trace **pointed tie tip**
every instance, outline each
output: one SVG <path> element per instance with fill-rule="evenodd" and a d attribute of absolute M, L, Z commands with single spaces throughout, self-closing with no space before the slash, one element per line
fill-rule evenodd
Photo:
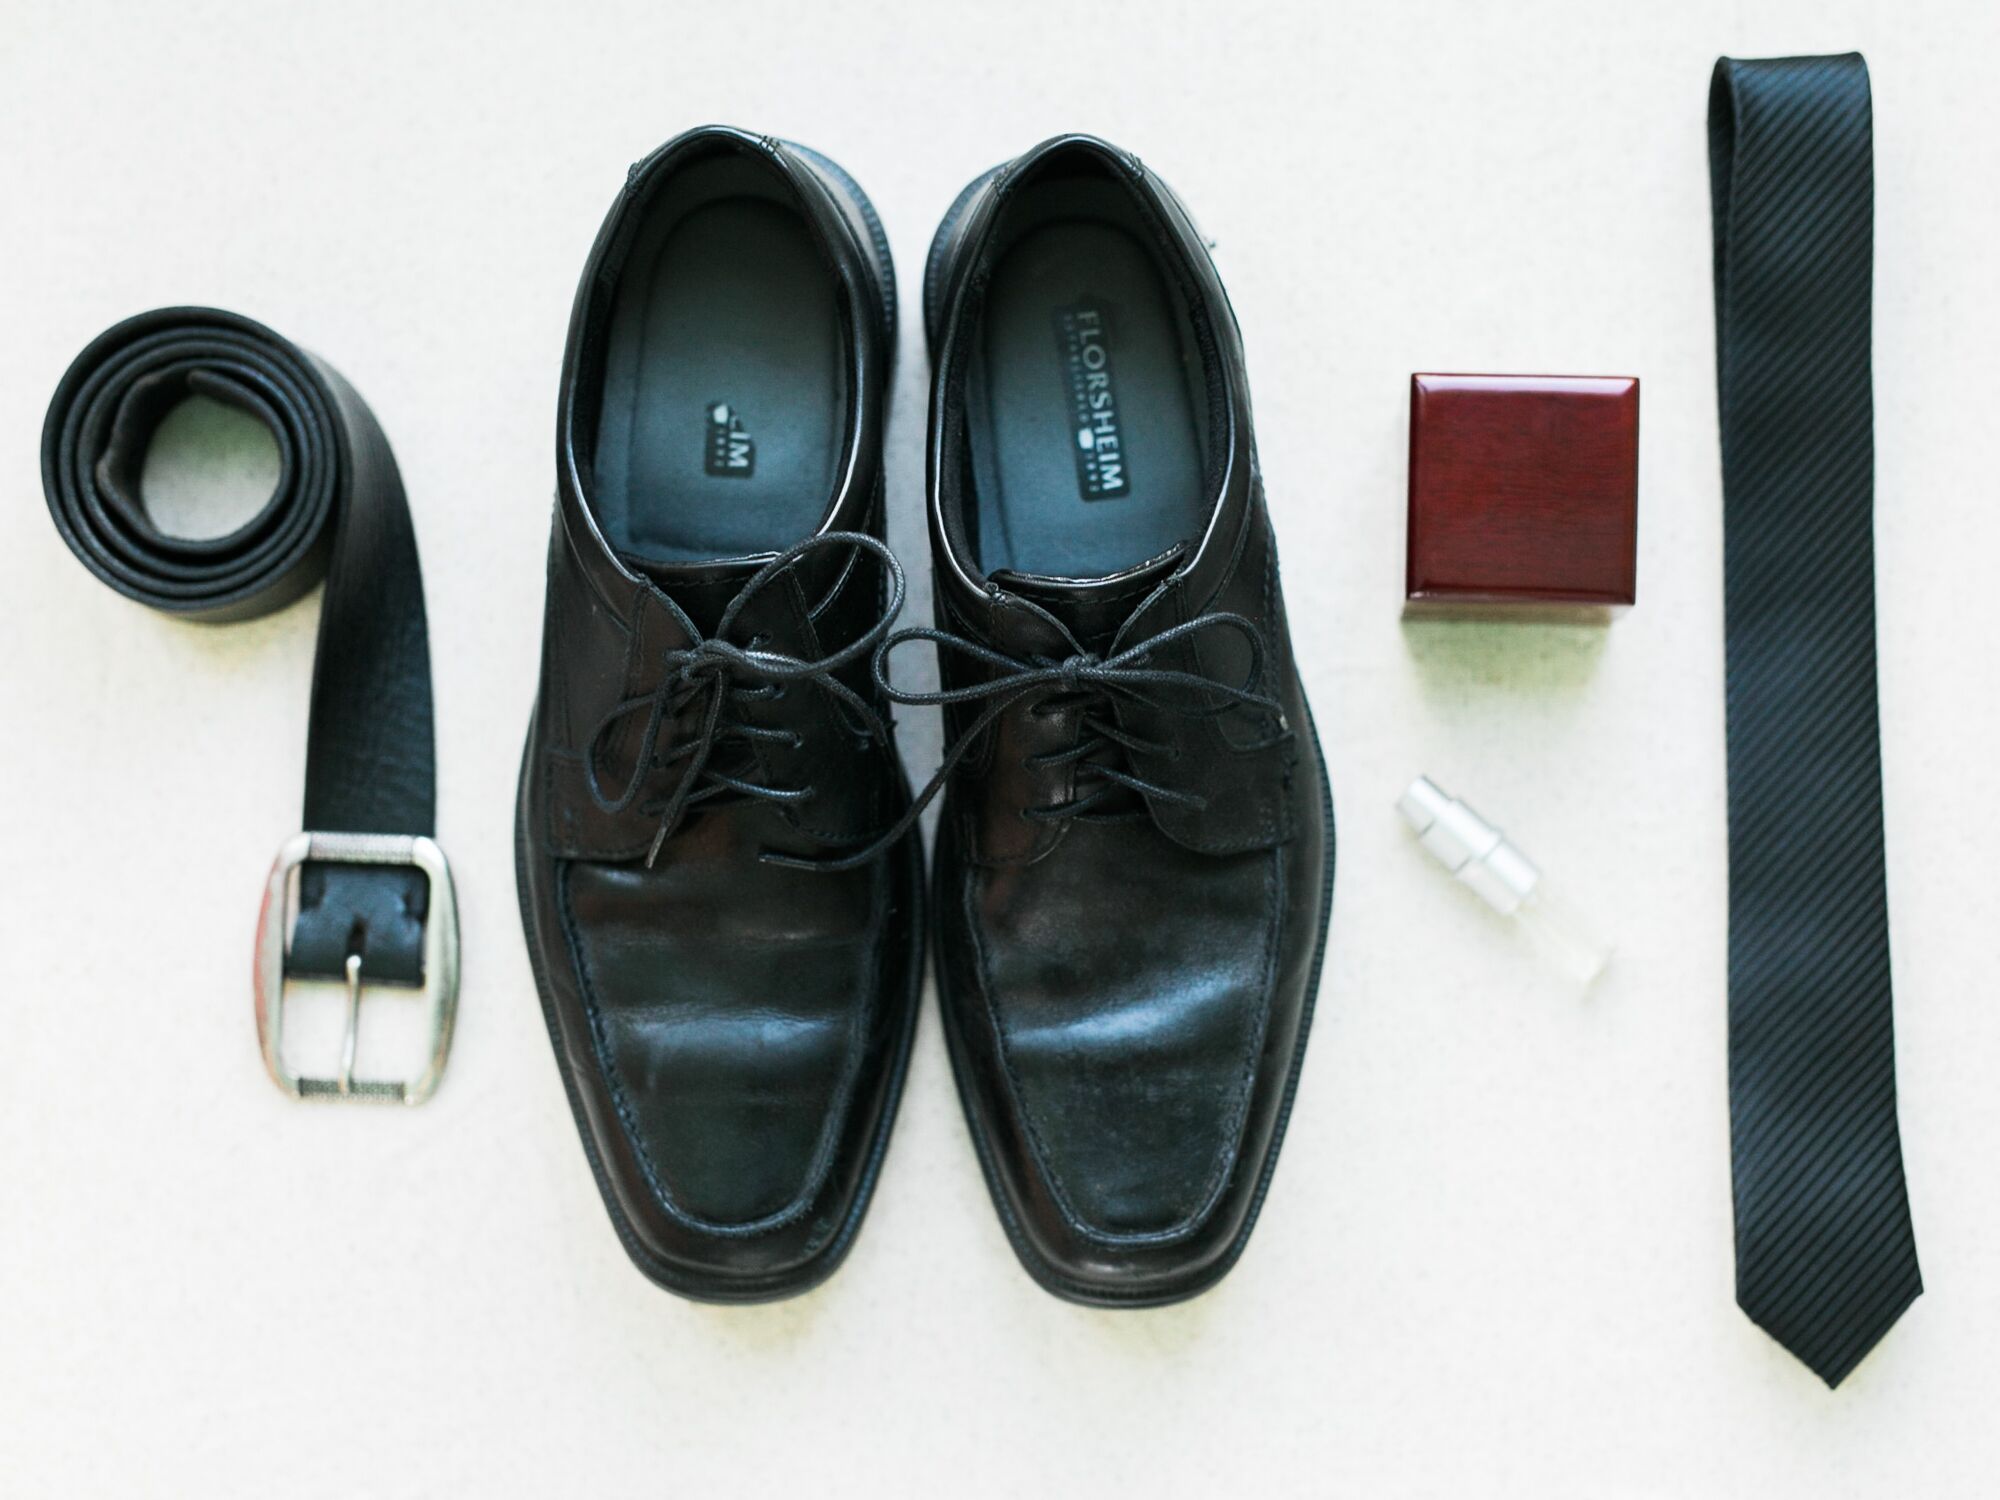
<path fill-rule="evenodd" d="M 1764 1318 L 1739 1294 L 1738 1307 L 1775 1342 L 1833 1390 L 1837 1389 L 1889 1334 L 1906 1311 L 1923 1292 L 1920 1280 L 1905 1291 L 1891 1296 L 1893 1300 L 1879 1307 L 1872 1317 L 1825 1315 L 1815 1322 L 1800 1324 L 1795 1315 L 1790 1319 Z"/>

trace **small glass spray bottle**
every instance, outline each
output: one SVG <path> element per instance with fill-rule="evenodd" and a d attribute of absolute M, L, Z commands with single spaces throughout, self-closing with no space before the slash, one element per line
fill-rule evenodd
<path fill-rule="evenodd" d="M 1613 949 L 1571 907 L 1550 894 L 1540 870 L 1496 828 L 1463 802 L 1451 797 L 1426 777 L 1420 776 L 1402 793 L 1397 806 L 1425 849 L 1462 883 L 1472 888 L 1493 910 L 1514 918 L 1546 957 L 1586 987 L 1604 968 Z"/>

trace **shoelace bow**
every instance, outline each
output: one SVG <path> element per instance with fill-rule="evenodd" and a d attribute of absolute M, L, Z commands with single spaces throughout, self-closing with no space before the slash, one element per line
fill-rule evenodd
<path fill-rule="evenodd" d="M 659 820 L 645 860 L 651 868 L 664 844 L 694 809 L 730 797 L 793 805 L 812 798 L 814 786 L 774 788 L 716 763 L 716 750 L 724 744 L 801 746 L 799 732 L 724 717 L 732 704 L 776 698 L 794 683 L 806 683 L 830 695 L 859 733 L 879 742 L 888 740 L 889 726 L 871 702 L 839 680 L 835 672 L 882 646 L 905 597 L 905 579 L 899 564 L 884 543 L 864 533 L 829 532 L 803 540 L 772 558 L 744 583 L 705 638 L 675 606 L 689 644 L 664 652 L 659 686 L 645 694 L 620 701 L 601 718 L 587 743 L 583 766 L 589 793 L 603 811 L 616 814 L 637 803 L 641 812 Z M 863 552 L 878 558 L 892 584 L 882 618 L 850 643 L 812 661 L 766 648 L 759 637 L 742 646 L 727 638 L 747 606 L 773 580 L 813 552 L 838 547 Z M 626 720 L 642 711 L 646 715 L 629 776 L 614 796 L 603 787 L 599 764 Z M 639 801 L 654 772 L 682 766 L 670 793 L 662 799 Z M 660 735 L 693 711 L 693 731 L 662 749 Z M 779 863 L 819 866 L 820 862 L 765 853 Z"/>
<path fill-rule="evenodd" d="M 1173 757 L 1178 749 L 1130 734 L 1108 710 L 1118 698 L 1192 719 L 1212 718 L 1239 706 L 1262 711 L 1275 717 L 1281 737 L 1291 732 L 1280 702 L 1261 690 L 1267 647 L 1255 623 L 1240 614 L 1224 612 L 1199 616 L 1106 655 L 1079 649 L 1065 658 L 1017 657 L 951 633 L 928 627 L 911 628 L 887 637 L 875 652 L 872 669 L 876 683 L 891 700 L 911 707 L 990 701 L 947 750 L 938 769 L 896 823 L 861 851 L 835 860 L 811 861 L 816 869 L 849 869 L 876 856 L 907 832 L 946 783 L 955 768 L 1003 714 L 1033 692 L 1056 689 L 1029 711 L 1045 715 L 1072 707 L 1080 708 L 1081 732 L 1074 747 L 1028 755 L 1029 766 L 1076 765 L 1079 775 L 1104 782 L 1063 804 L 1025 810 L 1038 822 L 1089 816 L 1123 790 L 1156 801 L 1198 809 L 1207 806 L 1206 797 L 1150 782 L 1102 755 L 1106 750 Z M 889 681 L 886 664 L 897 647 L 929 641 L 941 652 L 957 651 L 994 670 L 992 675 L 974 684 L 931 692 L 902 690 Z M 1236 630 L 1250 649 L 1250 664 L 1242 685 L 1225 683 L 1199 673 L 1150 665 L 1155 652 L 1201 633 L 1218 629 Z M 1189 694 L 1193 701 L 1173 701 L 1160 695 Z"/>

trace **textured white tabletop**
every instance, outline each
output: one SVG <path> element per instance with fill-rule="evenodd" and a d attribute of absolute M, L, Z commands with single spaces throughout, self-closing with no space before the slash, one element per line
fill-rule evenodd
<path fill-rule="evenodd" d="M 0 1489 L 25 1494 L 1353 1494 L 1367 1497 L 1990 1495 L 2000 1354 L 2000 1003 L 1994 965 L 2000 518 L 1993 485 L 2000 10 L 1976 3 L 1146 5 L 718 4 L 0 4 L 0 474 L 0 974 Z M 1249 1254 L 1218 1291 L 1173 1310 L 1109 1314 L 1052 1301 L 1018 1269 L 986 1198 L 929 1012 L 876 1203 L 847 1267 L 805 1299 L 746 1311 L 695 1307 L 650 1287 L 625 1261 L 584 1163 L 536 1003 L 512 889 L 512 784 L 536 667 L 557 367 L 578 267 L 628 163 L 682 127 L 715 118 L 797 138 L 849 166 L 881 207 L 906 286 L 891 443 L 891 528 L 927 620 L 920 461 L 926 369 L 913 289 L 934 223 L 967 178 L 1052 132 L 1090 128 L 1134 149 L 1178 188 L 1212 236 L 1245 332 L 1297 643 L 1332 765 L 1341 855 L 1320 1014 L 1281 1168 Z M 1721 548 L 1704 118 L 1715 56 L 1864 49 L 1875 82 L 1881 677 L 1902 1119 L 1926 1296 L 1834 1395 L 1734 1310 L 1726 1094 Z M 365 394 L 397 447 L 422 545 L 437 667 L 441 838 L 458 869 L 466 974 L 457 1048 L 441 1093 L 419 1114 L 298 1106 L 263 1078 L 251 1030 L 249 940 L 266 863 L 296 820 L 316 602 L 225 631 L 167 622 L 113 596 L 71 561 L 46 518 L 35 475 L 42 408 L 70 356 L 117 317 L 175 301 L 240 309 L 331 359 Z M 1609 629 L 1400 623 L 1407 378 L 1416 369 L 1638 374 L 1643 380 L 1639 606 Z M 1613 969 L 1585 1002 L 1409 845 L 1390 803 L 1421 769 L 1504 825 L 1619 941 Z M 919 775 L 936 763 L 936 720 L 906 711 L 903 746 Z"/>

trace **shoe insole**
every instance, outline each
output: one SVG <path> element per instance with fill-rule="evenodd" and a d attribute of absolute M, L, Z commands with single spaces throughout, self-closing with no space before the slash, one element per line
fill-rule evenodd
<path fill-rule="evenodd" d="M 978 547 L 980 567 L 1071 577 L 1099 577 L 1135 565 L 1199 534 L 1209 512 L 1194 401 L 1184 363 L 1180 322 L 1155 259 L 1131 233 L 1108 224 L 1066 219 L 1032 229 L 1008 249 L 991 272 L 984 312 L 984 359 L 969 406 L 978 501 Z"/>
<path fill-rule="evenodd" d="M 606 373 L 594 466 L 596 512 L 614 550 L 646 560 L 686 563 L 779 550 L 814 532 L 829 504 L 846 425 L 844 357 L 834 284 L 796 212 L 760 197 L 731 197 L 700 205 L 634 245 L 607 331 Z"/>

